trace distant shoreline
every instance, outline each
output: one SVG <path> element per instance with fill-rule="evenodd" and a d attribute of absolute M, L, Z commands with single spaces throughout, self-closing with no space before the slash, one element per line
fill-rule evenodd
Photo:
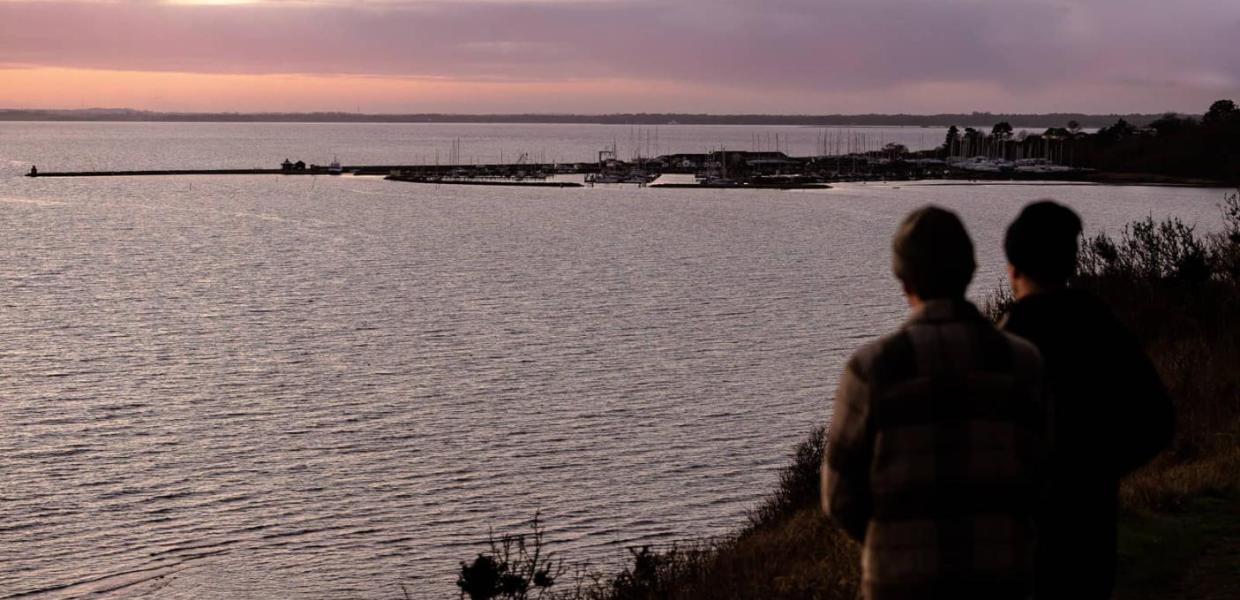
<path fill-rule="evenodd" d="M 441 113 L 375 114 L 332 112 L 289 113 L 163 112 L 126 109 L 82 109 L 68 110 L 0 108 L 0 121 L 128 122 L 317 123 L 561 124 L 641 125 L 646 126 L 689 125 L 738 125 L 856 127 L 912 127 L 989 126 L 1002 120 L 1026 128 L 1064 127 L 1069 121 L 1075 121 L 1085 128 L 1101 128 L 1122 119 L 1140 127 L 1167 114 L 998 113 L 980 112 L 917 115 L 913 114 L 797 115 L 660 113 L 621 113 L 596 115 L 574 114 L 460 114 Z"/>

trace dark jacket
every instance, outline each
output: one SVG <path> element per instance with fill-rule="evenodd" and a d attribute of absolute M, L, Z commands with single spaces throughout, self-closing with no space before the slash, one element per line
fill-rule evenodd
<path fill-rule="evenodd" d="M 1034 544 L 1034 513 L 1041 466 L 1045 458 L 1047 416 L 1040 391 L 1041 369 L 1038 353 L 1029 343 L 999 331 L 965 300 L 936 300 L 925 303 L 898 332 L 861 347 L 847 364 L 835 400 L 823 473 L 822 508 L 863 544 L 863 593 L 868 599 L 913 598 L 1025 598 L 1031 587 Z"/>
<path fill-rule="evenodd" d="M 1114 581 L 1118 482 L 1122 476 L 1146 463 L 1171 441 L 1174 417 L 1173 406 L 1154 368 L 1133 337 L 1096 297 L 1081 291 L 1065 290 L 1032 295 L 1015 303 L 1001 327 L 1032 342 L 1042 354 L 1045 367 L 1045 385 L 1052 412 L 1052 442 L 1047 497 L 1038 522 L 1037 586 L 1039 598 L 1109 598 Z"/>

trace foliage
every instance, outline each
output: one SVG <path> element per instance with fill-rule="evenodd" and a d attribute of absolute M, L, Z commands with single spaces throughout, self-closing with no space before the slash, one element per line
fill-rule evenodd
<path fill-rule="evenodd" d="M 1240 173 L 1240 112 L 1231 100 L 1220 100 L 1213 103 L 1207 112 L 1198 119 L 1167 114 L 1151 123 L 1147 134 L 1121 119 L 1114 125 L 1101 129 L 1096 135 L 1084 137 L 1075 147 L 1078 164 L 1102 170 L 1153 173 L 1185 177 L 1196 177 L 1235 182 Z"/>
<path fill-rule="evenodd" d="M 982 304 L 980 312 L 993 322 L 998 323 L 1002 320 L 1010 308 L 1015 302 L 1015 296 L 1010 286 L 1006 280 L 1002 280 L 994 289 Z"/>
<path fill-rule="evenodd" d="M 947 155 L 954 155 L 955 152 L 960 142 L 960 131 L 956 125 L 951 125 L 946 134 L 943 147 Z"/>
<path fill-rule="evenodd" d="M 978 156 L 1046 159 L 1056 163 L 1108 172 L 1151 174 L 1177 178 L 1202 179 L 1235 183 L 1240 176 L 1240 110 L 1232 100 L 1220 100 L 1213 103 L 1205 114 L 1197 118 L 1168 113 L 1139 128 L 1124 117 L 1090 135 L 1081 131 L 1079 122 L 1072 120 L 1063 127 L 1050 127 L 1040 134 L 1014 136 L 1011 124 L 1005 121 L 996 122 L 988 133 L 968 126 L 962 134 L 954 128 L 949 131 L 940 150 L 945 155 L 967 157 Z"/>
<path fill-rule="evenodd" d="M 1203 118 L 1203 122 L 1207 124 L 1222 123 L 1233 119 L 1240 118 L 1240 109 L 1233 100 L 1225 99 L 1212 103 L 1207 112 Z"/>
<path fill-rule="evenodd" d="M 1227 196 L 1221 207 L 1223 226 L 1222 230 L 1212 236 L 1211 241 L 1215 262 L 1215 266 L 1221 276 L 1228 278 L 1234 283 L 1240 284 L 1240 189 L 1237 192 Z"/>
<path fill-rule="evenodd" d="M 1211 256 L 1205 239 L 1196 235 L 1192 226 L 1185 225 L 1179 218 L 1172 218 L 1156 223 L 1150 216 L 1142 220 L 1126 225 L 1118 242 L 1103 233 L 1085 241 L 1080 254 L 1080 273 L 1085 276 L 1129 277 L 1139 281 L 1155 281 L 1168 279 L 1199 284 L 1211 276 Z"/>
<path fill-rule="evenodd" d="M 472 600 L 488 600 L 494 598 L 521 600 L 529 598 L 541 598 L 564 572 L 563 562 L 544 552 L 545 546 L 544 536 L 545 530 L 540 523 L 540 517 L 537 513 L 531 522 L 531 534 L 505 534 L 497 540 L 492 532 L 488 539 L 490 554 L 479 553 L 472 563 L 462 562 L 457 584 L 461 591 L 461 598 L 467 596 Z"/>
<path fill-rule="evenodd" d="M 908 147 L 902 144 L 894 143 L 887 143 L 881 150 L 881 154 L 896 158 L 902 157 L 910 153 L 909 152 Z"/>
<path fill-rule="evenodd" d="M 1205 236 L 1196 235 L 1194 227 L 1186 225 L 1179 218 L 1170 218 L 1156 223 L 1151 216 L 1125 226 L 1118 241 L 1103 233 L 1083 241 L 1079 259 L 1078 274 L 1084 278 L 1118 278 L 1147 283 L 1156 282 L 1202 283 L 1210 278 L 1240 281 L 1240 191 L 1226 196 L 1221 206 L 1223 231 Z"/>
<path fill-rule="evenodd" d="M 673 587 L 683 588 L 688 581 L 700 581 L 708 567 L 714 549 L 708 541 L 695 544 L 674 544 L 661 552 L 652 551 L 650 546 L 629 549 L 633 561 L 611 582 L 608 597 L 628 600 L 668 598 L 673 594 Z"/>
<path fill-rule="evenodd" d="M 821 469 L 826 449 L 826 426 L 820 426 L 812 429 L 808 437 L 797 446 L 790 463 L 781 468 L 778 489 L 749 514 L 751 528 L 760 527 L 788 517 L 801 508 L 817 505 L 820 492 Z"/>

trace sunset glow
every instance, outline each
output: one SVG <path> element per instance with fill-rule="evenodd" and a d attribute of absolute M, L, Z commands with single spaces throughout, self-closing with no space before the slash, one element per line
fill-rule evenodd
<path fill-rule="evenodd" d="M 1199 0 L 1180 4 L 1171 28 L 1165 10 L 1155 3 L 1101 2 L 877 2 L 708 2 L 697 0 L 671 5 L 641 0 L 551 1 L 547 0 L 385 1 L 350 3 L 330 1 L 167 0 L 160 2 L 0 1 L 0 107 L 78 108 L 99 106 L 191 111 L 560 112 L 673 111 L 810 113 L 853 112 L 1068 111 L 1199 111 L 1213 99 L 1240 93 L 1240 51 L 1230 38 L 1240 27 L 1240 4 Z"/>

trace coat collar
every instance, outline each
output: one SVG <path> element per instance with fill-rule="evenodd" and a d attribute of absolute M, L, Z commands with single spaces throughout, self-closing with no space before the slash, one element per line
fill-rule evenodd
<path fill-rule="evenodd" d="M 919 323 L 970 320 L 982 318 L 976 307 L 965 298 L 936 298 L 923 302 L 921 307 L 913 311 L 909 318 L 909 323 Z"/>

